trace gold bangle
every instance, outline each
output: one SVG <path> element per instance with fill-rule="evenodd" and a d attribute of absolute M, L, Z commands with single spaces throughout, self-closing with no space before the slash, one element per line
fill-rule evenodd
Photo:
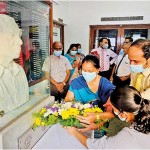
<path fill-rule="evenodd" d="M 96 121 L 99 121 L 100 118 L 98 113 L 96 113 Z"/>

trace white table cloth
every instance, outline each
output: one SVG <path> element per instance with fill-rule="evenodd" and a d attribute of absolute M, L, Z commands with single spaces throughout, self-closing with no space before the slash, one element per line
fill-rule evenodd
<path fill-rule="evenodd" d="M 32 149 L 56 149 L 54 150 L 59 149 L 86 149 L 76 138 L 68 134 L 67 132 L 61 125 L 57 124 L 52 126 L 49 129 L 43 136 L 36 144 Z"/>

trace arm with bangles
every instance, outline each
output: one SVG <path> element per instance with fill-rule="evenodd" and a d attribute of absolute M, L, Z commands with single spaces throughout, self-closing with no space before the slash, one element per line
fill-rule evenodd
<path fill-rule="evenodd" d="M 105 104 L 103 106 L 105 107 L 106 111 L 105 112 L 95 113 L 86 113 L 86 117 L 82 116 L 79 116 L 77 117 L 81 122 L 86 123 L 88 124 L 93 123 L 98 120 L 108 119 L 108 120 L 114 117 L 115 117 L 113 113 L 112 112 L 112 105 L 110 101 L 110 97 Z"/>
<path fill-rule="evenodd" d="M 102 121 L 98 124 L 94 123 L 97 122 L 100 120 L 109 120 L 114 117 L 115 117 L 113 113 L 112 112 L 112 106 L 110 102 L 110 99 L 108 99 L 106 103 L 102 106 L 104 106 L 106 110 L 106 112 L 96 113 L 86 113 L 87 116 L 86 117 L 84 116 L 77 116 L 77 118 L 85 128 L 80 130 L 82 131 L 80 132 L 86 132 L 90 130 L 94 130 L 99 129 L 103 126 L 106 121 Z"/>
<path fill-rule="evenodd" d="M 89 131 L 89 130 L 93 130 L 95 129 L 91 129 L 87 130 L 88 128 L 88 125 L 85 125 L 85 128 L 81 129 L 79 129 L 72 127 L 66 127 L 68 133 L 73 136 L 77 138 L 84 146 L 88 148 L 87 144 L 87 140 L 89 138 L 80 132 L 85 132 Z M 102 113 L 97 113 L 95 114 L 96 113 L 91 113 L 93 116 L 93 120 L 95 120 L 95 121 L 101 118 L 98 117 L 102 117 L 102 114 L 103 114 L 103 117 L 108 118 L 114 117 L 114 115 L 109 113 L 104 112 Z M 93 123 L 89 123 L 91 124 L 89 126 L 93 125 L 94 124 L 97 126 L 97 129 L 100 129 L 103 125 L 105 122 L 102 122 L 98 124 Z M 81 117 L 79 115 L 77 118 L 80 120 L 79 118 Z M 82 122 L 81 124 L 83 125 Z"/>
<path fill-rule="evenodd" d="M 100 120 L 106 120 L 104 119 L 108 120 L 114 117 L 114 114 L 110 112 L 104 112 L 100 113 L 86 113 L 87 115 L 86 117 L 82 116 L 79 116 L 78 114 L 77 118 L 85 128 L 77 129 L 81 132 L 88 132 L 86 131 L 101 129 L 101 128 L 106 122 L 107 121 L 102 121 L 99 123 L 95 123 L 98 122 Z"/>

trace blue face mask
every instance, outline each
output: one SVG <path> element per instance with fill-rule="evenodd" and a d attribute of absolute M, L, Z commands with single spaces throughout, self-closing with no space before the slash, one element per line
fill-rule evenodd
<path fill-rule="evenodd" d="M 130 68 L 132 72 L 139 73 L 144 71 L 145 69 L 144 70 L 143 65 L 130 65 Z"/>
<path fill-rule="evenodd" d="M 75 56 L 77 52 L 78 51 L 72 51 L 71 49 L 70 54 L 74 56 Z"/>
<path fill-rule="evenodd" d="M 85 80 L 88 82 L 92 81 L 95 77 L 96 79 L 97 74 L 98 73 L 94 72 L 89 73 L 91 72 L 86 72 L 82 71 L 82 74 Z"/>
<path fill-rule="evenodd" d="M 122 49 L 119 51 L 119 55 L 123 55 L 124 54 L 124 50 Z"/>
<path fill-rule="evenodd" d="M 54 55 L 58 57 L 59 56 L 62 54 L 62 50 L 60 51 L 58 51 L 54 50 Z"/>
<path fill-rule="evenodd" d="M 80 47 L 78 50 L 78 53 L 81 53 L 82 49 Z"/>

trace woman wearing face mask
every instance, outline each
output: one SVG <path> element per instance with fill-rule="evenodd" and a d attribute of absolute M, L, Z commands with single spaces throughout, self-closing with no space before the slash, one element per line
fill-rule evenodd
<path fill-rule="evenodd" d="M 77 43 L 76 45 L 78 49 L 77 51 L 76 58 L 82 61 L 85 56 L 82 52 L 81 44 Z"/>
<path fill-rule="evenodd" d="M 78 66 L 79 62 L 76 58 L 77 51 L 78 49 L 76 44 L 71 44 L 67 52 L 68 53 L 64 55 L 69 61 L 72 66 L 73 69 L 71 70 L 70 77 L 70 81 L 74 79 L 74 78 L 78 76 Z"/>
<path fill-rule="evenodd" d="M 115 88 L 115 87 L 110 81 L 105 78 L 98 75 L 100 66 L 99 65 L 99 61 L 97 57 L 92 55 L 88 55 L 83 59 L 82 64 L 82 75 L 77 78 L 76 78 L 71 82 L 69 90 L 65 98 L 65 101 L 70 101 L 73 99 L 75 99 L 80 102 L 86 104 L 84 103 L 93 102 L 94 104 L 98 104 L 101 109 L 103 106 L 107 101 L 111 93 Z M 97 129 L 98 127 L 97 125 L 93 123 L 91 127 L 90 125 L 90 128 L 87 127 L 86 131 L 88 130 Z"/>
<path fill-rule="evenodd" d="M 139 92 L 134 88 L 129 86 L 125 86 L 125 87 L 116 88 L 111 95 L 110 100 L 113 106 L 113 110 L 116 115 L 123 121 L 132 122 L 132 124 L 130 127 L 126 127 L 121 130 L 117 135 L 110 137 L 109 138 L 105 136 L 99 139 L 91 139 L 82 134 L 75 128 L 68 127 L 66 128 L 69 133 L 75 137 L 85 146 L 90 149 L 150 149 L 150 143 L 149 145 L 150 137 L 150 101 L 142 98 Z"/>
<path fill-rule="evenodd" d="M 76 60 L 80 61 L 79 62 L 78 67 L 78 73 L 81 74 L 81 68 L 82 60 L 83 60 L 85 56 L 82 52 L 81 44 L 77 43 L 76 45 L 78 49 L 77 52 L 76 56 Z"/>

